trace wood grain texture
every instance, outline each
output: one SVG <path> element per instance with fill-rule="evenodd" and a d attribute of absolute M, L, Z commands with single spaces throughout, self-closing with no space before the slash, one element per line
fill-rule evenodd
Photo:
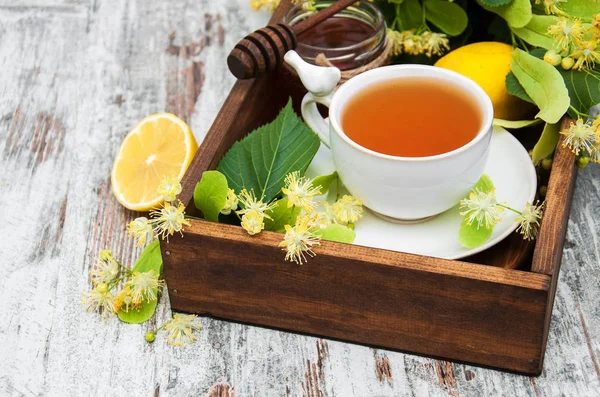
<path fill-rule="evenodd" d="M 203 138 L 235 81 L 225 66 L 226 55 L 241 37 L 268 22 L 268 14 L 252 12 L 245 0 L 178 1 L 60 0 L 46 1 L 16 0 L 0 2 L 0 187 L 3 197 L 0 252 L 3 274 L 0 281 L 0 395 L 5 396 L 185 396 L 189 395 L 258 396 L 457 396 L 595 396 L 600 394 L 600 375 L 597 370 L 600 352 L 600 314 L 598 310 L 600 267 L 600 166 L 591 166 L 579 172 L 567 234 L 543 375 L 535 379 L 476 367 L 211 319 L 202 317 L 204 328 L 196 343 L 180 350 L 169 347 L 160 336 L 152 346 L 142 341 L 145 332 L 171 315 L 168 298 L 163 296 L 154 323 L 127 326 L 114 318 L 105 321 L 83 311 L 79 301 L 81 291 L 88 287 L 88 266 L 101 248 L 110 248 L 125 262 L 130 264 L 139 252 L 125 235 L 123 223 L 138 216 L 121 208 L 111 195 L 109 177 L 114 154 L 127 130 L 150 112 L 171 110 L 186 118 L 199 141 Z M 172 44 L 181 48 L 206 40 L 206 46 L 190 58 L 169 53 L 171 33 L 176 32 Z M 203 64 L 204 77 L 199 93 L 191 63 Z"/>

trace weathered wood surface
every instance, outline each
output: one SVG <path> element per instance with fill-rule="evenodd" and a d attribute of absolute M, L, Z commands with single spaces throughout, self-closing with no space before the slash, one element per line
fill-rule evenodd
<path fill-rule="evenodd" d="M 351 396 L 456 395 L 554 396 L 558 395 L 591 396 L 600 394 L 600 313 L 598 307 L 600 272 L 600 167 L 591 166 L 579 173 L 542 377 L 532 378 L 321 339 L 206 319 L 198 342 L 185 348 L 170 348 L 160 337 L 152 346 L 143 341 L 144 332 L 171 316 L 167 296 L 163 296 L 155 319 L 147 325 L 126 325 L 113 318 L 106 321 L 84 312 L 79 302 L 81 291 L 88 287 L 88 265 L 101 248 L 110 248 L 125 261 L 131 261 L 139 253 L 124 233 L 124 223 L 138 215 L 122 209 L 112 197 L 108 178 L 114 154 L 126 131 L 146 114 L 167 109 L 187 120 L 200 141 L 234 82 L 224 65 L 228 52 L 241 37 L 265 23 L 269 16 L 250 12 L 246 0 L 146 1 L 56 0 L 47 2 L 15 0 L 0 2 L 0 187 L 2 194 L 0 258 L 0 396 L 69 395 Z"/>

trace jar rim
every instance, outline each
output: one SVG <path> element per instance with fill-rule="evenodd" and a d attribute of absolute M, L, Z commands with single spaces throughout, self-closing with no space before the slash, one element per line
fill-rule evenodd
<path fill-rule="evenodd" d="M 385 20 L 380 10 L 373 4 L 368 1 L 363 0 L 359 0 L 359 5 L 367 8 L 375 18 L 375 24 L 369 24 L 374 28 L 374 33 L 360 42 L 348 46 L 333 48 L 328 48 L 310 45 L 298 42 L 298 47 L 302 47 L 314 51 L 326 50 L 331 53 L 341 52 L 341 53 L 357 49 L 361 47 L 378 36 L 382 29 L 385 31 Z M 303 1 L 293 6 L 284 17 L 284 22 L 292 26 L 307 18 L 310 14 L 296 21 L 293 18 L 289 17 L 299 10 L 301 11 L 303 4 L 311 0 L 303 0 Z M 351 6 L 346 9 L 339 12 L 351 10 L 355 6 Z M 335 0 L 324 0 L 334 4 Z M 382 41 L 385 41 L 385 33 Z"/>

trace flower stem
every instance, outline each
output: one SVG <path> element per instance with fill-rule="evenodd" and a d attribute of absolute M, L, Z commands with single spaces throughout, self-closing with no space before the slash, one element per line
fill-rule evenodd
<path fill-rule="evenodd" d="M 517 214 L 522 215 L 522 212 L 515 209 L 506 205 L 500 203 L 496 204 L 501 207 L 509 210 Z"/>
<path fill-rule="evenodd" d="M 580 112 L 575 108 L 571 105 L 568 107 L 575 112 L 578 116 L 583 118 L 583 117 L 591 119 L 592 119 L 596 118 L 588 114 Z"/>

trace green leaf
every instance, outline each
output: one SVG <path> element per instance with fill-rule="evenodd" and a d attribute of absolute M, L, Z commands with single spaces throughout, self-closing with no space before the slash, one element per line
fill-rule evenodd
<path fill-rule="evenodd" d="M 597 0 L 568 0 L 568 1 L 559 3 L 558 8 L 567 13 L 571 17 L 575 17 L 580 19 L 584 22 L 591 22 L 594 14 L 600 13 L 600 6 Z"/>
<path fill-rule="evenodd" d="M 400 30 L 404 30 L 417 29 L 422 25 L 423 21 L 423 14 L 421 5 L 419 0 L 404 0 L 399 7 L 399 12 L 397 15 L 399 18 L 401 23 Z"/>
<path fill-rule="evenodd" d="M 337 181 L 338 177 L 338 175 L 337 171 L 334 171 L 333 173 L 316 177 L 313 181 L 312 187 L 316 187 L 321 186 L 320 193 L 323 194 L 327 193 L 330 188 L 331 184 L 336 181 Z"/>
<path fill-rule="evenodd" d="M 468 22 L 468 18 L 466 12 L 458 4 L 449 2 L 445 0 L 425 0 L 424 5 L 426 12 L 426 18 L 445 33 L 451 36 L 456 36 L 462 33 L 466 29 Z"/>
<path fill-rule="evenodd" d="M 480 0 L 480 3 L 488 7 L 496 7 L 509 4 L 512 0 Z"/>
<path fill-rule="evenodd" d="M 511 30 L 519 37 L 528 43 L 535 46 L 544 48 L 548 50 L 552 50 L 554 42 L 552 37 L 547 32 L 549 26 L 554 24 L 559 21 L 558 17 L 546 15 L 533 15 L 531 21 L 526 26 L 518 28 L 514 26 Z"/>
<path fill-rule="evenodd" d="M 571 70 L 567 71 L 561 68 L 556 68 L 563 78 L 570 97 L 571 104 L 575 109 L 581 113 L 588 113 L 589 109 L 600 102 L 600 71 L 595 69 L 588 71 L 577 71 Z M 571 117 L 577 119 L 578 115 L 574 110 L 569 108 L 568 112 Z"/>
<path fill-rule="evenodd" d="M 264 221 L 266 230 L 278 232 L 284 232 L 284 225 L 294 225 L 298 216 L 302 209 L 298 207 L 293 206 L 289 208 L 287 206 L 289 198 L 285 197 L 275 202 L 274 208 L 266 213 L 273 219 L 264 218 Z"/>
<path fill-rule="evenodd" d="M 352 244 L 356 236 L 355 231 L 345 226 L 337 224 L 332 224 L 326 228 L 319 231 L 315 232 L 316 235 L 320 235 L 322 240 L 332 241 L 345 243 Z"/>
<path fill-rule="evenodd" d="M 138 272 L 146 272 L 152 270 L 160 277 L 163 263 L 160 248 L 160 244 L 158 238 L 149 244 L 142 252 L 131 271 Z M 154 300 L 149 302 L 143 301 L 140 310 L 130 310 L 127 312 L 119 311 L 117 314 L 120 320 L 127 323 L 135 324 L 142 323 L 148 320 L 153 316 L 158 300 Z"/>
<path fill-rule="evenodd" d="M 509 26 L 518 28 L 523 27 L 529 23 L 533 15 L 530 0 L 513 0 L 507 4 L 495 6 L 489 6 L 484 3 L 490 0 L 477 0 L 480 5 L 485 9 L 489 11 L 497 14 L 504 18 L 509 25 Z"/>
<path fill-rule="evenodd" d="M 514 49 L 511 61 L 511 70 L 528 95 L 532 98 L 540 110 L 536 116 L 550 123 L 557 123 L 569 108 L 570 101 L 568 92 L 562 77 L 556 68 L 548 63 L 533 56 L 519 49 Z"/>
<path fill-rule="evenodd" d="M 197 184 L 194 191 L 194 202 L 197 208 L 203 213 L 206 220 L 213 222 L 218 222 L 219 213 L 225 206 L 227 200 L 228 186 L 226 177 L 220 171 L 207 171 L 203 173 L 201 180 Z"/>
<path fill-rule="evenodd" d="M 532 159 L 534 163 L 538 163 L 540 161 L 550 156 L 554 152 L 560 136 L 560 123 L 552 124 L 547 123 L 544 128 L 539 140 L 534 147 L 532 153 Z"/>
<path fill-rule="evenodd" d="M 459 242 L 465 247 L 471 249 L 479 246 L 489 239 L 493 232 L 493 228 L 479 227 L 474 223 L 470 225 L 467 222 L 466 217 L 463 217 L 460 227 L 459 234 Z M 495 187 L 490 177 L 484 174 L 471 190 L 478 190 L 484 192 L 489 192 Z"/>
<path fill-rule="evenodd" d="M 529 120 L 522 120 L 516 121 L 506 120 L 494 118 L 493 125 L 505 128 L 512 129 L 518 129 L 527 127 L 535 125 L 541 123 L 542 121 L 541 119 Z"/>
<path fill-rule="evenodd" d="M 281 194 L 285 176 L 291 172 L 299 170 L 302 175 L 316 153 L 320 145 L 320 139 L 296 115 L 292 107 L 291 99 L 274 121 L 257 129 L 240 141 L 235 143 L 220 162 L 217 169 L 225 175 L 230 187 L 238 193 L 244 188 L 252 191 L 266 203 Z"/>
<path fill-rule="evenodd" d="M 523 87 L 512 72 L 509 72 L 506 78 L 505 83 L 508 93 L 512 95 L 516 96 L 525 101 L 534 104 L 534 102 L 525 91 Z"/>

